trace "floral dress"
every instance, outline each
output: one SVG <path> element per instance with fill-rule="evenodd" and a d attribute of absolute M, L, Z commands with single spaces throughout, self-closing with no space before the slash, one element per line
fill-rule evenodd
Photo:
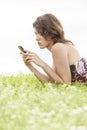
<path fill-rule="evenodd" d="M 86 83 L 87 85 L 87 59 L 83 58 L 82 58 L 78 61 L 77 68 L 76 66 L 72 64 L 73 65 L 70 65 L 71 74 L 72 78 L 72 82 L 77 82 L 75 81 L 82 83 Z"/>

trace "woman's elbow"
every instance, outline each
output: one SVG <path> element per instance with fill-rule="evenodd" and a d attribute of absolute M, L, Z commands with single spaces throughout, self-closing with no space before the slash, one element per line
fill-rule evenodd
<path fill-rule="evenodd" d="M 71 78 L 64 78 L 66 79 L 55 80 L 54 82 L 59 84 L 70 83 L 71 83 Z"/>

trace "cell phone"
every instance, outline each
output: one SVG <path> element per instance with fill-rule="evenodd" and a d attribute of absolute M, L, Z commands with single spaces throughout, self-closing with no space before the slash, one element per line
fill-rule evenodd
<path fill-rule="evenodd" d="M 21 50 L 19 51 L 26 52 L 22 46 L 19 46 L 17 47 Z"/>

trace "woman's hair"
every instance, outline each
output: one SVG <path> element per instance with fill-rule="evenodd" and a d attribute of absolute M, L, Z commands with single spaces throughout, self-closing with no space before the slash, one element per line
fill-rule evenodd
<path fill-rule="evenodd" d="M 37 17 L 36 21 L 33 23 L 33 27 L 35 27 L 36 31 L 40 34 L 46 39 L 50 38 L 53 42 L 55 44 L 57 42 L 65 43 L 70 40 L 65 39 L 64 34 L 63 28 L 62 25 L 58 19 L 52 14 L 46 13 L 48 14 L 45 14 L 41 16 Z"/>

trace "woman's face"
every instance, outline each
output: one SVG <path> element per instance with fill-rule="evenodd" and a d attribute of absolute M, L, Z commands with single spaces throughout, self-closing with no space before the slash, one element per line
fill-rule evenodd
<path fill-rule="evenodd" d="M 51 46 L 52 41 L 44 38 L 44 37 L 35 30 L 35 32 L 36 40 L 38 44 L 41 49 L 48 48 L 49 48 L 50 44 Z"/>

